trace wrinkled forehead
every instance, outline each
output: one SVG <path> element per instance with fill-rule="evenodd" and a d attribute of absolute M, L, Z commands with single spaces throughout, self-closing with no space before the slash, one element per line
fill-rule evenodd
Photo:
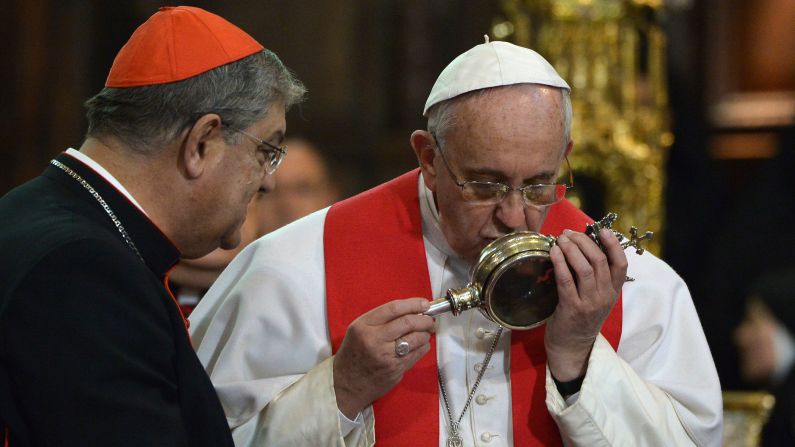
<path fill-rule="evenodd" d="M 546 86 L 531 84 L 522 84 L 478 91 L 459 99 L 449 105 L 450 120 L 444 139 L 455 146 L 493 146 L 503 144 L 519 143 L 526 144 L 531 143 L 553 147 L 562 151 L 566 146 L 563 98 L 560 89 Z"/>

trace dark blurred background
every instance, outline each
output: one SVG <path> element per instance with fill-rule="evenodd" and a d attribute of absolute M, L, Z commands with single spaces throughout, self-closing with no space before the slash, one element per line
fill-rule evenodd
<path fill-rule="evenodd" d="M 739 377 L 732 331 L 740 320 L 748 284 L 763 271 L 793 262 L 795 207 L 795 3 L 791 0 L 678 0 L 667 2 L 659 18 L 667 36 L 668 79 L 671 127 L 675 139 L 667 154 L 664 243 L 659 254 L 688 281 L 726 390 L 748 387 Z M 309 88 L 308 101 L 288 115 L 288 132 L 317 142 L 332 165 L 332 174 L 348 196 L 416 166 L 407 140 L 411 131 L 424 126 L 421 108 L 439 71 L 455 56 L 480 42 L 493 25 L 503 20 L 508 2 L 496 0 L 242 0 L 185 2 L 218 13 L 244 29 L 278 55 Z M 1 0 L 0 29 L 2 48 L 2 128 L 0 195 L 41 172 L 50 158 L 68 147 L 80 147 L 86 125 L 81 102 L 101 89 L 114 56 L 135 28 L 163 4 L 156 1 Z"/>

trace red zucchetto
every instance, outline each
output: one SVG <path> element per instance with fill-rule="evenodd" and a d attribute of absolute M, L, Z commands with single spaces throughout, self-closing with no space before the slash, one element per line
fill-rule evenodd
<path fill-rule="evenodd" d="M 135 31 L 117 55 L 110 70 L 105 86 L 114 88 L 133 87 L 166 83 L 183 80 L 220 66 L 243 58 L 262 50 L 264 47 L 244 31 L 219 16 L 196 7 L 177 6 L 175 7 L 162 7 Z"/>

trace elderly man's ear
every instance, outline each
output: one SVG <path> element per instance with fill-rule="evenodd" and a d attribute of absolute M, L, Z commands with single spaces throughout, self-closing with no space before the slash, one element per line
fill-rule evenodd
<path fill-rule="evenodd" d="M 424 181 L 426 185 L 431 191 L 435 191 L 435 184 L 437 172 L 434 162 L 436 157 L 436 144 L 435 140 L 431 134 L 424 130 L 415 130 L 410 137 L 410 142 L 413 149 L 418 160 L 419 166 L 422 172 Z"/>
<path fill-rule="evenodd" d="M 189 130 L 183 139 L 179 154 L 181 164 L 184 166 L 184 172 L 187 178 L 192 179 L 198 178 L 222 156 L 225 149 L 223 137 L 223 127 L 221 117 L 216 114 L 206 114 L 199 118 Z"/>

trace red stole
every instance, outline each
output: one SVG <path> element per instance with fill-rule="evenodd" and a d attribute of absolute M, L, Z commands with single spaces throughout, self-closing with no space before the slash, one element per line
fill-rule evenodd
<path fill-rule="evenodd" d="M 331 206 L 325 221 L 324 241 L 327 311 L 333 352 L 337 351 L 351 322 L 369 310 L 391 300 L 418 296 L 433 300 L 423 239 L 418 193 L 418 170 L 414 170 L 366 192 Z M 426 355 L 406 373 L 398 386 L 374 403 L 377 445 L 439 446 L 439 401 L 435 339 L 431 337 L 431 355 Z M 514 446 L 562 445 L 558 430 L 546 407 L 544 331 L 545 325 L 532 330 L 511 332 L 510 360 Z M 567 200 L 552 206 L 540 233 L 557 236 L 566 228 L 584 232 L 585 224 L 594 222 Z M 601 329 L 602 333 L 616 350 L 621 332 L 621 297 Z"/>

